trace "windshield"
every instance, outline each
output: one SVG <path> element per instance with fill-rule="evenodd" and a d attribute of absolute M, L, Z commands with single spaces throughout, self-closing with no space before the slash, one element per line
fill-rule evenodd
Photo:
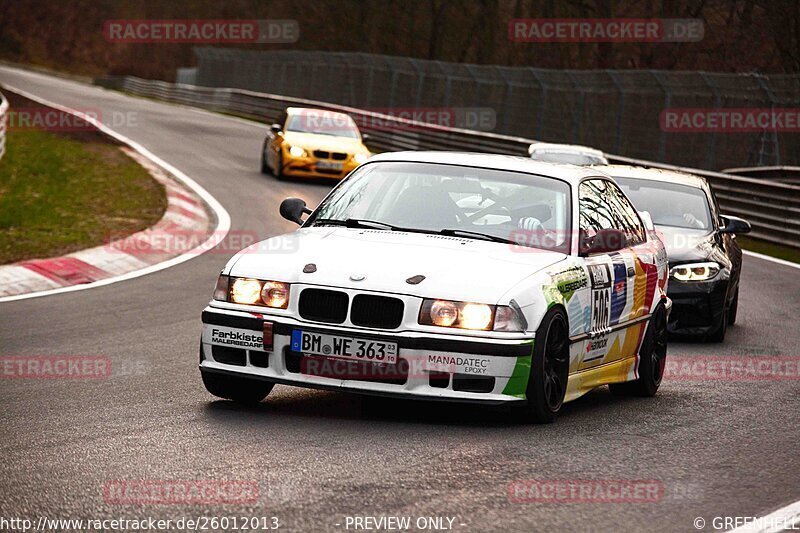
<path fill-rule="evenodd" d="M 615 177 L 616 181 L 633 202 L 639 211 L 649 211 L 654 224 L 681 228 L 707 230 L 711 229 L 711 216 L 707 196 L 703 190 L 693 186 L 657 181 Z"/>
<path fill-rule="evenodd" d="M 485 236 L 503 242 L 511 242 L 525 246 L 569 253 L 570 217 L 570 189 L 568 184 L 556 179 L 515 172 L 440 164 L 401 162 L 378 162 L 363 166 L 333 191 L 309 219 L 307 225 L 321 225 L 335 221 L 367 221 L 373 225 L 380 223 L 391 229 L 450 234 L 466 238 Z"/>
<path fill-rule="evenodd" d="M 287 119 L 286 132 L 310 133 L 340 137 L 353 138 L 359 138 L 359 131 L 355 123 L 349 116 L 338 113 L 332 113 L 322 110 L 318 112 L 309 111 L 292 115 Z"/>
<path fill-rule="evenodd" d="M 560 152 L 556 151 L 540 152 L 535 151 L 531 154 L 531 158 L 540 161 L 566 164 L 581 165 L 589 165 L 604 164 L 607 162 L 599 156 L 576 152 Z"/>

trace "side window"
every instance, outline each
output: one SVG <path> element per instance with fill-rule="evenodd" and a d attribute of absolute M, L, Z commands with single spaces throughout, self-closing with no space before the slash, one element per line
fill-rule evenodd
<path fill-rule="evenodd" d="M 614 212 L 615 218 L 618 220 L 617 227 L 625 231 L 629 246 L 636 246 L 646 241 L 646 231 L 635 208 L 625 196 L 616 184 L 608 182 L 609 201 L 615 206 Z"/>
<path fill-rule="evenodd" d="M 579 193 L 579 222 L 580 230 L 589 237 L 593 237 L 598 231 L 605 229 L 612 229 L 617 227 L 609 204 L 607 200 L 607 181 L 598 179 L 596 180 L 586 180 L 580 184 Z"/>

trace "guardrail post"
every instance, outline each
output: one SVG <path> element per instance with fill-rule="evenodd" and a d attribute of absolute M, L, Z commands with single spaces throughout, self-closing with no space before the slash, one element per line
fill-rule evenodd
<path fill-rule="evenodd" d="M 716 139 L 717 135 L 716 132 L 710 132 L 707 151 L 706 168 L 711 169 L 715 169 L 715 161 Z M 706 84 L 712 91 L 714 95 L 714 109 L 721 109 L 721 97 L 715 83 L 707 76 L 707 73 L 701 71 L 699 74 Z"/>
<path fill-rule="evenodd" d="M 535 139 L 543 139 L 542 131 L 544 124 L 544 116 L 548 95 L 546 87 L 542 81 L 539 74 L 535 68 L 530 67 L 529 69 L 539 85 L 541 89 L 541 96 L 539 100 L 538 120 L 536 126 L 536 130 Z"/>
<path fill-rule="evenodd" d="M 766 81 L 766 77 L 758 73 L 753 73 L 753 75 L 759 85 L 765 92 L 770 103 L 770 109 L 772 115 L 778 101 L 778 100 Z M 780 165 L 780 153 L 779 138 L 776 131 L 770 131 L 772 132 L 764 131 L 761 135 L 765 138 L 768 134 L 774 143 L 775 152 L 774 155 L 774 165 Z M 771 162 L 764 161 L 764 149 L 766 142 L 766 138 L 761 144 L 761 150 L 759 154 L 759 159 L 757 164 L 760 166 L 767 164 Z"/>
<path fill-rule="evenodd" d="M 664 110 L 671 108 L 672 99 L 672 95 L 671 91 L 662 80 L 661 76 L 658 72 L 649 69 L 649 71 L 663 91 L 665 96 L 664 99 Z M 666 153 L 666 147 L 667 131 L 666 133 L 659 123 L 660 134 L 659 137 L 658 160 L 664 160 Z"/>
<path fill-rule="evenodd" d="M 500 126 L 499 128 L 500 132 L 505 133 L 509 132 L 508 119 L 511 113 L 510 110 L 510 103 L 513 93 L 513 86 L 503 70 L 503 67 L 497 66 L 493 66 L 503 80 L 506 88 L 504 93 L 502 111 L 500 114 Z"/>
<path fill-rule="evenodd" d="M 582 111 L 584 107 L 585 98 L 585 94 L 583 90 L 576 81 L 573 73 L 569 71 L 565 71 L 574 89 L 579 95 L 578 99 L 579 105 L 573 107 L 572 113 L 573 117 L 573 129 L 572 142 L 578 144 L 581 142 L 580 132 L 582 127 Z"/>
<path fill-rule="evenodd" d="M 616 131 L 613 151 L 618 152 L 621 144 L 622 124 L 622 118 L 625 108 L 625 93 L 614 72 L 606 69 L 605 73 L 609 76 L 619 92 L 619 103 L 616 115 Z"/>

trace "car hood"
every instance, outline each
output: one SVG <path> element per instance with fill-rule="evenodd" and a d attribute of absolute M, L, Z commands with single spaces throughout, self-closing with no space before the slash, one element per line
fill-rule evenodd
<path fill-rule="evenodd" d="M 679 228 L 668 226 L 656 225 L 657 232 L 664 243 L 670 264 L 692 261 L 700 261 L 708 259 L 713 255 L 714 245 L 713 231 L 705 230 Z"/>
<path fill-rule="evenodd" d="M 317 150 L 336 151 L 348 153 L 359 153 L 368 151 L 360 139 L 308 133 L 292 132 L 284 132 L 284 139 L 287 144 L 294 146 L 298 146 L 308 150 Z"/>
<path fill-rule="evenodd" d="M 323 227 L 301 229 L 292 233 L 262 241 L 242 251 L 231 261 L 230 276 L 249 277 L 295 283 L 302 283 L 485 303 L 497 303 L 501 296 L 525 278 L 548 266 L 565 258 L 564 254 L 487 241 L 432 235 L 365 229 Z M 405 281 L 413 276 L 426 276 L 419 284 L 410 284 Z M 312 273 L 303 272 L 304 266 L 314 263 L 316 270 Z"/>

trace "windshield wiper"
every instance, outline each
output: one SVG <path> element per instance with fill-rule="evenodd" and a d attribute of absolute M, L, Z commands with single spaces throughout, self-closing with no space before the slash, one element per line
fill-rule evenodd
<path fill-rule="evenodd" d="M 512 240 L 484 233 L 467 230 L 457 229 L 444 229 L 438 232 L 439 234 L 447 236 L 453 236 L 472 237 L 480 239 L 508 244 L 516 244 Z"/>
<path fill-rule="evenodd" d="M 399 229 L 389 224 L 377 221 L 349 218 L 344 220 L 323 218 L 324 219 L 318 219 L 313 222 L 313 226 L 320 225 L 341 226 L 351 228 L 367 228 L 372 229 L 395 230 Z"/>

